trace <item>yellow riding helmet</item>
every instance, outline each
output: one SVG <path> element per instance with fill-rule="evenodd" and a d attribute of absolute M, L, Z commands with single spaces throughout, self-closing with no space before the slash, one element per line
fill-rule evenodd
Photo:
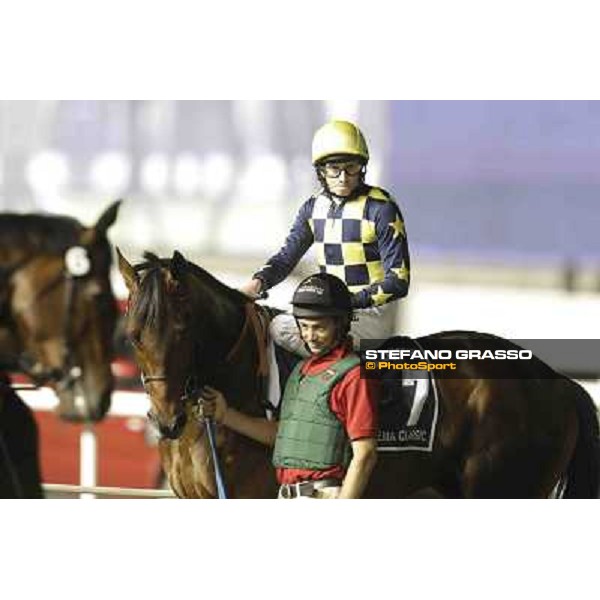
<path fill-rule="evenodd" d="M 369 153 L 366 141 L 360 129 L 354 124 L 348 121 L 334 120 L 322 126 L 314 135 L 312 146 L 312 162 L 314 166 L 329 157 L 337 155 L 346 155 L 358 157 L 364 160 L 365 164 L 369 159 Z"/>

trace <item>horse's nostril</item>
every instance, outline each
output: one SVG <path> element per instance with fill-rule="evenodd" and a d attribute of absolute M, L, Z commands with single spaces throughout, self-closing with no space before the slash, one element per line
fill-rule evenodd
<path fill-rule="evenodd" d="M 172 418 L 170 423 L 166 425 L 160 422 L 159 418 L 154 414 L 151 420 L 155 419 L 161 436 L 167 439 L 174 440 L 180 437 L 187 422 L 187 417 L 186 412 L 180 411 Z"/>

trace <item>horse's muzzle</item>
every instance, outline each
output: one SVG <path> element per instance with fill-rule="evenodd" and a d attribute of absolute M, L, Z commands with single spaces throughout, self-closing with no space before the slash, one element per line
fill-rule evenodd
<path fill-rule="evenodd" d="M 111 402 L 112 391 L 108 390 L 98 394 L 90 393 L 85 394 L 80 390 L 64 389 L 60 390 L 56 390 L 59 401 L 57 409 L 57 413 L 60 418 L 66 421 L 77 423 L 92 422 L 99 422 L 105 417 L 109 410 Z"/>
<path fill-rule="evenodd" d="M 187 416 L 184 411 L 180 410 L 173 418 L 170 423 L 166 424 L 162 423 L 155 413 L 149 411 L 147 415 L 150 422 L 158 429 L 161 439 L 175 440 L 180 437 L 187 422 Z"/>

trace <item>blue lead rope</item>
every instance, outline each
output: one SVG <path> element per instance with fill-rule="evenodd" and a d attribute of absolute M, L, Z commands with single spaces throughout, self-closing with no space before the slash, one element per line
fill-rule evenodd
<path fill-rule="evenodd" d="M 227 496 L 224 481 L 221 471 L 216 448 L 214 428 L 214 423 L 212 419 L 207 418 L 205 421 L 206 430 L 208 435 L 212 456 L 214 466 L 217 489 L 219 499 L 227 499 Z"/>

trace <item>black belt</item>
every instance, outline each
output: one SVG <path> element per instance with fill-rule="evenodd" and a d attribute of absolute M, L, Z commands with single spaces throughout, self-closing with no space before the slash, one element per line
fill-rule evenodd
<path fill-rule="evenodd" d="M 306 481 L 290 484 L 282 484 L 280 487 L 280 496 L 284 499 L 291 499 L 303 496 L 312 496 L 314 491 L 317 490 L 329 487 L 339 487 L 342 483 L 336 479 L 321 479 L 323 480 Z"/>

